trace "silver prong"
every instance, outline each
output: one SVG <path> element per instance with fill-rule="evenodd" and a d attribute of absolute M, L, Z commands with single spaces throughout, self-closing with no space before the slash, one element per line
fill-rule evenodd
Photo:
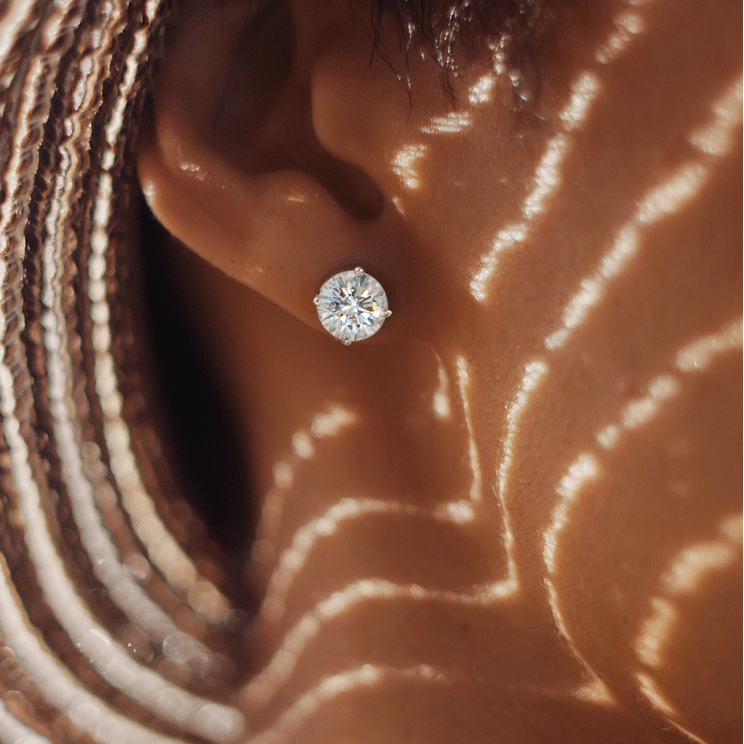
<path fill-rule="evenodd" d="M 392 315 L 392 311 L 391 310 L 387 310 L 384 315 L 386 317 L 384 318 L 388 318 Z"/>
<path fill-rule="evenodd" d="M 347 339 L 341 339 L 342 343 L 347 346 L 351 344 L 352 343 L 351 340 Z"/>
<path fill-rule="evenodd" d="M 320 301 L 320 296 L 315 296 L 313 300 L 313 302 L 316 306 L 319 305 Z"/>
<path fill-rule="evenodd" d="M 365 273 L 363 269 L 360 267 L 356 267 L 354 270 L 355 274 L 361 274 Z"/>

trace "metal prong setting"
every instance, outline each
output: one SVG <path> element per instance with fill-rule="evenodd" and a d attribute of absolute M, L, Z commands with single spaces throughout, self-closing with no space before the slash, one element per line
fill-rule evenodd
<path fill-rule="evenodd" d="M 388 318 L 392 315 L 392 311 L 391 310 L 387 310 L 384 315 L 385 315 L 386 318 Z"/>
<path fill-rule="evenodd" d="M 356 267 L 354 270 L 355 274 L 361 274 L 365 273 L 363 269 L 360 267 Z"/>
<path fill-rule="evenodd" d="M 319 295 L 314 297 L 313 302 L 316 306 L 318 306 L 320 302 L 320 297 Z"/>

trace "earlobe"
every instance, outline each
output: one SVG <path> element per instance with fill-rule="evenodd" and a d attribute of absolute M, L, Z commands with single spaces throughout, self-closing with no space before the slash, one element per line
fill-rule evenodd
<path fill-rule="evenodd" d="M 317 313 L 312 301 L 321 283 L 336 272 L 360 264 L 390 285 L 390 263 L 385 256 L 385 246 L 400 245 L 399 221 L 384 208 L 384 197 L 367 175 L 324 152 L 313 133 L 309 85 L 300 70 L 278 70 L 277 91 L 235 89 L 234 70 L 240 76 L 248 46 L 255 41 L 244 28 L 254 22 L 246 14 L 225 20 L 220 14 L 223 3 L 198 3 L 199 8 L 183 9 L 155 86 L 151 115 L 143 130 L 138 155 L 138 172 L 142 190 L 154 215 L 172 235 L 208 262 L 312 326 L 318 327 Z M 255 104 L 250 120 L 236 120 L 236 112 L 249 110 Z M 301 68 L 309 69 L 311 60 L 304 59 Z"/>

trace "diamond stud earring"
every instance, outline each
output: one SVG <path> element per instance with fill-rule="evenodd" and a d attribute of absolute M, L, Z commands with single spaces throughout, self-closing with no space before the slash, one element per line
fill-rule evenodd
<path fill-rule="evenodd" d="M 391 314 L 386 295 L 380 283 L 358 266 L 355 270 L 341 272 L 333 276 L 323 284 L 318 295 L 314 299 L 320 321 L 324 328 L 333 336 L 346 345 L 368 338 L 376 333 Z"/>

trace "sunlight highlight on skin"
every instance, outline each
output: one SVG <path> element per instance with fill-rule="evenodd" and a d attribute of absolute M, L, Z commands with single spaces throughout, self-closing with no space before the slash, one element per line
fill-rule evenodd
<path fill-rule="evenodd" d="M 472 424 L 468 394 L 468 387 L 470 383 L 469 370 L 467 362 L 461 355 L 455 359 L 457 383 L 468 434 L 468 448 L 469 458 L 472 475 L 472 480 L 469 494 L 471 505 L 471 519 L 475 517 L 472 505 L 478 503 L 482 500 L 482 473 L 479 456 Z"/>
<path fill-rule="evenodd" d="M 719 527 L 720 540 L 683 549 L 662 578 L 665 595 L 651 599 L 652 613 L 643 624 L 634 645 L 637 657 L 648 669 L 661 665 L 663 646 L 678 618 L 678 614 L 670 599 L 694 592 L 709 573 L 730 565 L 738 556 L 742 539 L 741 517 L 736 515 L 723 521 Z M 556 489 L 559 499 L 543 539 L 543 557 L 548 575 L 545 581 L 549 605 L 557 627 L 569 642 L 575 655 L 593 673 L 592 669 L 576 648 L 568 629 L 553 578 L 558 572 L 557 559 L 561 534 L 570 521 L 572 511 L 587 485 L 602 475 L 601 463 L 594 453 L 584 451 L 574 462 Z M 669 374 L 660 374 L 649 383 L 647 395 L 625 405 L 620 414 L 620 421 L 606 426 L 595 436 L 603 448 L 608 449 L 618 446 L 623 433 L 634 431 L 652 422 L 681 392 L 681 382 Z M 741 345 L 741 321 L 738 320 L 683 347 L 673 358 L 683 359 L 685 371 L 698 372 L 709 369 L 714 360 Z M 635 675 L 641 691 L 649 701 L 666 715 L 673 716 L 677 712 L 665 698 L 652 678 L 644 671 Z M 670 722 L 697 741 L 696 737 L 674 722 Z M 694 362 L 703 359 L 699 368 Z"/>
<path fill-rule="evenodd" d="M 686 546 L 675 557 L 661 578 L 662 594 L 650 599 L 651 612 L 642 624 L 634 645 L 637 658 L 644 666 L 653 669 L 661 668 L 665 661 L 664 648 L 679 622 L 680 617 L 673 603 L 675 599 L 696 594 L 710 577 L 734 564 L 740 556 L 742 543 L 741 534 L 742 519 L 740 514 L 736 514 L 719 524 L 719 538 Z"/>
<path fill-rule="evenodd" d="M 419 188 L 421 184 L 419 170 L 420 164 L 428 152 L 429 146 L 423 143 L 403 145 L 394 155 L 391 163 L 393 173 L 399 178 L 403 188 L 409 191 Z M 466 130 L 472 126 L 472 111 L 453 111 L 444 115 L 432 117 L 428 123 L 421 127 L 421 133 L 428 135 L 457 134 Z M 491 100 L 493 90 L 496 80 L 493 73 L 486 73 L 468 90 L 468 101 L 473 106 L 485 104 Z M 403 213 L 402 201 L 397 197 L 393 195 L 392 200 L 399 212 Z"/>
<path fill-rule="evenodd" d="M 636 655 L 640 662 L 648 667 L 657 668 L 662 665 L 662 647 L 671 632 L 671 628 L 679 621 L 679 614 L 672 602 L 666 598 L 657 596 L 650 599 L 651 614 L 643 622 L 634 645 Z"/>
<path fill-rule="evenodd" d="M 670 375 L 660 375 L 649 383 L 647 395 L 626 405 L 621 416 L 623 428 L 629 431 L 636 429 L 652 420 L 664 403 L 677 396 L 680 391 L 680 384 Z"/>
<path fill-rule="evenodd" d="M 583 452 L 576 459 L 562 479 L 556 490 L 560 498 L 557 508 L 554 510 L 550 525 L 543 535 L 543 557 L 548 573 L 544 581 L 549 606 L 557 629 L 566 640 L 571 653 L 582 666 L 589 679 L 578 689 L 594 695 L 603 702 L 612 702 L 614 699 L 610 691 L 578 649 L 569 630 L 567 621 L 562 612 L 558 595 L 553 579 L 556 572 L 556 560 L 560 535 L 569 521 L 571 510 L 587 483 L 595 481 L 602 473 L 599 461 L 592 453 Z"/>
<path fill-rule="evenodd" d="M 449 378 L 444 364 L 438 359 L 439 366 L 438 373 L 438 386 L 434 393 L 432 403 L 434 412 L 437 417 L 442 420 L 451 418 L 452 412 L 449 391 Z"/>
<path fill-rule="evenodd" d="M 556 557 L 560 535 L 569 522 L 571 508 L 578 499 L 585 486 L 589 483 L 597 480 L 602 472 L 601 466 L 597 458 L 591 452 L 583 452 L 576 459 L 562 479 L 556 490 L 560 499 L 557 507 L 554 511 L 549 528 L 545 532 L 543 542 L 543 555 L 545 564 L 549 574 L 554 576 L 557 570 Z"/>
<path fill-rule="evenodd" d="M 480 105 L 489 103 L 491 101 L 496 80 L 494 73 L 486 73 L 473 85 L 468 89 L 468 100 L 471 105 Z"/>
<path fill-rule="evenodd" d="M 513 583 L 515 591 L 519 583 L 518 572 L 514 555 L 514 538 L 510 523 L 509 512 L 506 503 L 506 499 L 509 486 L 509 477 L 513 466 L 514 450 L 522 415 L 531 397 L 546 377 L 548 372 L 548 366 L 541 360 L 535 360 L 526 365 L 519 389 L 507 412 L 506 421 L 506 432 L 501 459 L 497 472 L 497 479 L 498 489 L 496 494 L 500 504 L 502 516 L 504 535 L 504 544 L 507 556 L 508 576 L 507 580 Z"/>
<path fill-rule="evenodd" d="M 478 453 L 474 440 L 468 400 L 469 370 L 465 359 L 459 356 L 456 360 L 456 375 L 463 411 L 469 435 L 469 452 L 473 477 L 468 500 L 449 502 L 428 510 L 400 503 L 366 498 L 344 498 L 323 514 L 302 526 L 294 535 L 290 547 L 284 551 L 269 578 L 266 594 L 260 612 L 263 619 L 270 623 L 279 622 L 284 615 L 288 593 L 318 542 L 336 533 L 340 524 L 374 513 L 389 513 L 424 517 L 450 523 L 464 524 L 474 519 L 473 504 L 482 500 L 482 476 Z M 266 563 L 273 559 L 273 548 L 265 536 L 268 522 L 278 523 L 279 513 L 269 519 L 266 507 L 279 509 L 281 503 L 276 493 L 288 490 L 294 484 L 294 470 L 285 460 L 275 466 L 275 485 L 272 498 L 264 508 L 264 519 L 259 533 L 262 537 L 254 543 L 254 561 Z M 508 554 L 508 575 L 506 579 L 476 590 L 477 602 L 509 596 L 517 589 L 515 562 L 513 556 L 513 537 L 507 523 L 505 529 L 505 542 Z M 445 401 L 439 403 L 441 414 L 451 415 L 449 397 L 445 392 L 448 385 L 446 370 L 440 365 L 439 373 L 440 387 L 434 398 L 445 397 Z M 297 446 L 296 433 L 293 438 L 293 445 Z M 311 430 L 317 430 L 317 419 Z M 383 584 L 383 593 L 390 588 Z M 301 442 L 307 436 L 303 431 Z M 283 653 L 278 659 L 287 659 Z"/>
<path fill-rule="evenodd" d="M 608 706 L 617 706 L 617 701 L 605 683 L 600 678 L 595 676 L 580 686 L 574 689 L 573 694 L 576 699 L 585 701 L 595 705 Z"/>
<path fill-rule="evenodd" d="M 303 431 L 297 431 L 292 437 L 292 448 L 295 455 L 302 460 L 312 459 L 315 453 L 315 448 L 309 434 Z"/>
<path fill-rule="evenodd" d="M 447 674 L 426 665 L 419 665 L 405 669 L 398 669 L 367 664 L 359 668 L 324 678 L 315 688 L 307 692 L 288 708 L 268 730 L 250 738 L 246 744 L 278 744 L 299 730 L 322 706 L 346 693 L 352 692 L 361 688 L 370 688 L 381 687 L 393 680 L 419 680 L 446 685 L 448 681 Z"/>
<path fill-rule="evenodd" d="M 680 715 L 679 713 L 669 700 L 666 698 L 656 682 L 651 676 L 643 672 L 639 672 L 634 675 L 638 688 L 641 693 L 652 706 L 661 712 L 672 726 L 683 734 L 696 744 L 709 744 L 711 743 L 697 736 L 682 725 L 673 720 Z"/>
<path fill-rule="evenodd" d="M 287 594 L 298 575 L 307 563 L 310 554 L 319 540 L 334 535 L 343 523 L 373 514 L 389 514 L 432 517 L 431 511 L 398 502 L 394 502 L 365 498 L 343 498 L 319 517 L 305 524 L 295 533 L 290 547 L 281 553 L 276 567 L 270 576 L 265 597 L 260 610 L 262 619 L 270 623 L 277 623 L 284 615 Z"/>
<path fill-rule="evenodd" d="M 634 37 L 646 31 L 646 26 L 642 17 L 634 10 L 629 10 L 618 15 L 614 20 L 615 30 L 612 34 L 596 53 L 595 58 L 601 64 L 607 64 L 619 57 Z"/>
<path fill-rule="evenodd" d="M 428 147 L 423 144 L 416 144 L 414 145 L 404 145 L 394 156 L 392 162 L 392 170 L 399 178 L 403 187 L 408 190 L 412 190 L 417 189 L 420 185 L 420 178 L 418 172 L 418 165 L 427 153 Z"/>
<path fill-rule="evenodd" d="M 696 340 L 682 349 L 676 356 L 675 365 L 681 372 L 703 371 L 710 367 L 719 355 L 729 352 L 742 346 L 742 319 L 738 318 L 719 331 Z"/>
<path fill-rule="evenodd" d="M 596 438 L 599 444 L 605 449 L 612 449 L 617 445 L 624 430 L 631 430 L 640 426 L 656 415 L 660 406 L 680 392 L 680 383 L 669 374 L 663 374 L 654 379 L 648 386 L 648 395 L 627 403 L 621 415 L 621 422 L 607 425 L 597 433 Z M 741 347 L 742 343 L 742 320 L 739 318 L 726 325 L 723 329 L 704 336 L 686 345 L 675 355 L 675 367 L 683 373 L 697 373 L 706 371 L 722 356 Z"/>
<path fill-rule="evenodd" d="M 436 116 L 431 119 L 429 123 L 421 128 L 421 131 L 426 134 L 453 134 L 462 132 L 472 126 L 472 114 L 468 111 L 464 111 L 458 112 L 454 111 L 442 116 Z"/>
<path fill-rule="evenodd" d="M 487 254 L 481 258 L 470 285 L 470 291 L 475 300 L 482 303 L 488 301 L 488 286 L 495 274 L 502 256 L 527 239 L 530 229 L 535 227 L 536 219 L 544 213 L 551 197 L 562 183 L 561 171 L 571 147 L 566 132 L 580 130 L 584 125 L 601 89 L 599 79 L 593 71 L 587 69 L 581 72 L 571 85 L 571 94 L 568 104 L 559 116 L 565 130 L 557 134 L 549 141 L 535 171 L 532 189 L 523 203 L 520 218 L 500 230 Z M 618 14 L 614 21 L 615 29 L 599 46 L 594 56 L 598 64 L 606 65 L 618 59 L 628 48 L 632 40 L 645 32 L 646 26 L 635 10 L 625 10 Z M 629 5 L 636 7 L 646 2 L 630 0 Z"/>
<path fill-rule="evenodd" d="M 634 676 L 638 684 L 639 691 L 659 710 L 668 718 L 672 718 L 678 715 L 678 712 L 665 697 L 658 687 L 654 679 L 645 673 L 638 673 Z M 691 737 L 696 741 L 707 744 L 696 737 Z"/>
<path fill-rule="evenodd" d="M 647 395 L 626 404 L 621 411 L 619 422 L 604 426 L 595 436 L 605 450 L 618 446 L 622 433 L 634 431 L 652 422 L 670 402 L 678 397 L 682 389 L 680 381 L 668 374 L 661 374 L 652 379 L 647 386 Z M 555 574 L 555 557 L 560 533 L 567 523 L 571 506 L 576 500 L 588 479 L 584 475 L 588 473 L 587 464 L 593 462 L 594 476 L 600 472 L 600 466 L 595 456 L 585 452 L 573 464 L 557 489 L 560 499 L 544 537 L 544 559 L 549 574 Z M 689 372 L 701 372 L 708 369 L 714 357 L 707 356 L 714 347 L 719 357 L 739 346 L 735 343 L 737 324 L 732 322 L 721 331 L 706 336 L 702 339 L 687 345 L 679 352 L 674 355 L 674 359 L 688 359 L 687 355 L 691 349 L 705 348 L 707 364 L 703 367 L 689 366 Z"/>
<path fill-rule="evenodd" d="M 470 293 L 479 303 L 488 300 L 487 286 L 491 280 L 504 253 L 513 249 L 526 240 L 533 221 L 546 210 L 550 199 L 556 192 L 561 184 L 561 169 L 569 149 L 569 138 L 564 130 L 550 140 L 536 168 L 532 183 L 532 187 L 522 204 L 520 217 L 514 222 L 499 230 L 487 254 L 481 260 L 470 285 Z M 591 73 L 586 72 L 579 76 L 574 84 L 569 102 L 560 115 L 564 128 L 570 130 L 580 129 L 599 90 L 598 79 Z"/>
<path fill-rule="evenodd" d="M 442 602 L 461 606 L 484 607 L 507 596 L 505 582 L 501 581 L 491 585 L 478 586 L 466 593 L 444 590 L 428 589 L 419 585 L 403 585 L 383 579 L 370 578 L 356 581 L 327 597 L 309 611 L 283 636 L 281 645 L 269 662 L 243 689 L 242 698 L 250 708 L 259 708 L 266 705 L 277 692 L 291 677 L 299 659 L 313 640 L 318 637 L 327 623 L 346 614 L 364 602 L 408 599 L 419 602 L 426 601 Z"/>
<path fill-rule="evenodd" d="M 741 123 L 742 111 L 742 78 L 735 80 L 713 106 L 713 120 L 692 133 L 688 138 L 691 144 L 702 153 L 717 157 L 722 157 L 731 152 L 739 139 L 735 135 L 736 128 Z"/>
<path fill-rule="evenodd" d="M 559 115 L 566 131 L 570 131 L 580 129 L 586 121 L 590 107 L 599 93 L 600 83 L 598 76 L 594 72 L 586 71 L 580 75 L 571 87 L 572 93 L 569 103 Z M 544 196 L 538 203 L 542 207 Z"/>
<path fill-rule="evenodd" d="M 682 164 L 669 178 L 646 192 L 632 217 L 619 229 L 608 252 L 602 258 L 595 272 L 582 280 L 578 291 L 569 301 L 563 310 L 561 327 L 546 338 L 545 345 L 550 350 L 561 348 L 586 321 L 592 311 L 605 297 L 611 282 L 625 271 L 638 254 L 643 238 L 644 230 L 668 216 L 676 213 L 702 192 L 712 175 L 714 165 L 729 153 L 729 149 L 718 148 L 714 153 L 701 150 L 702 158 Z M 709 122 L 700 131 L 713 132 L 716 143 L 732 141 L 734 131 L 741 123 L 741 78 L 738 78 L 721 101 L 717 101 L 712 105 L 713 114 Z M 733 101 L 739 101 L 735 114 Z"/>
<path fill-rule="evenodd" d="M 308 429 L 301 429 L 294 433 L 291 439 L 292 453 L 284 460 L 277 461 L 272 467 L 273 487 L 265 496 L 257 529 L 258 539 L 253 543 L 252 556 L 255 561 L 262 564 L 270 562 L 274 556 L 273 543 L 281 519 L 285 497 L 294 485 L 296 468 L 316 455 L 314 440 L 326 440 L 337 436 L 351 426 L 358 422 L 358 416 L 351 410 L 340 404 L 331 404 L 328 410 L 315 414 Z"/>
<path fill-rule="evenodd" d="M 352 584 L 320 602 L 287 633 L 279 650 L 266 667 L 244 690 L 251 705 L 264 705 L 290 677 L 300 656 L 331 619 L 341 616 L 363 601 L 407 598 L 421 601 L 434 599 L 482 606 L 489 596 L 487 587 L 478 587 L 471 593 L 443 592 L 416 586 L 400 586 L 382 579 L 366 579 Z M 406 513 L 406 505 L 362 499 L 337 504 L 321 517 L 303 526 L 296 534 L 291 547 L 283 554 L 267 594 L 267 606 L 276 601 L 274 608 L 265 611 L 281 615 L 286 594 L 318 539 L 333 534 L 341 522 L 376 510 L 379 503 L 398 513 Z M 624 250 L 630 257 L 637 247 L 641 228 L 675 212 L 699 192 L 699 181 L 706 179 L 709 171 L 702 163 L 687 163 L 664 183 L 646 193 L 634 217 L 635 222 L 617 235 L 614 247 L 619 249 L 618 262 L 622 270 Z M 555 573 L 560 533 L 569 521 L 571 509 L 588 483 L 601 476 L 601 463 L 592 452 L 583 452 L 556 489 L 562 498 L 544 542 L 544 557 L 549 574 Z M 606 448 L 617 445 L 623 433 L 635 430 L 653 420 L 666 403 L 678 394 L 681 385 L 669 374 L 657 376 L 648 386 L 648 395 L 626 405 L 618 423 L 606 427 L 597 436 Z M 547 209 L 546 200 L 559 184 L 553 181 L 566 154 L 558 145 L 542 163 L 544 177 L 525 202 L 522 212 L 532 220 Z M 466 393 L 469 382 L 469 371 L 464 358 L 457 358 L 456 375 L 469 435 L 469 452 L 473 478 L 470 503 L 482 499 L 482 477 L 478 453 L 475 443 Z M 577 83 L 576 90 L 562 119 L 567 132 L 582 125 L 597 94 L 598 78 L 587 72 Z M 546 363 L 539 361 L 527 368 L 520 391 L 507 416 L 513 415 L 504 450 L 511 452 L 519 425 L 519 418 L 531 394 L 547 371 Z M 616 57 L 632 37 L 644 30 L 642 21 L 631 13 L 616 21 L 617 35 L 604 53 L 607 61 Z M 548 591 L 556 622 L 570 641 L 554 585 L 548 581 Z M 598 677 L 580 689 L 605 702 L 613 699 Z M 499 466 L 499 482 L 502 495 L 506 487 L 511 465 L 511 453 Z M 526 222 L 523 230 L 515 228 L 510 238 L 517 242 L 526 238 Z M 448 131 L 442 122 L 435 122 L 430 127 L 440 126 L 436 133 Z M 642 684 L 653 694 L 653 679 Z M 314 699 L 315 689 L 300 699 Z M 731 348 L 719 340 L 716 348 Z M 461 502 L 454 502 L 448 506 L 454 508 Z M 499 582 L 490 588 L 498 587 L 505 583 Z M 409 165 L 403 160 L 400 168 Z M 396 175 L 406 177 L 402 170 Z"/>
<path fill-rule="evenodd" d="M 327 412 L 318 413 L 313 419 L 310 429 L 313 437 L 320 439 L 327 439 L 338 435 L 345 429 L 357 423 L 358 421 L 358 415 L 348 408 L 340 404 L 336 404 L 331 406 Z"/>

